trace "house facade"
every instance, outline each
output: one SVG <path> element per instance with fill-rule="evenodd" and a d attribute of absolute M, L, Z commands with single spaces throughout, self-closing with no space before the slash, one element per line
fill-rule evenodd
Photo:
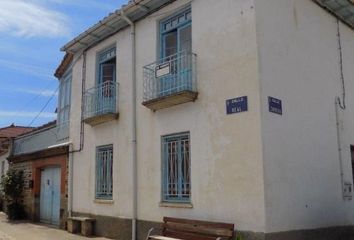
<path fill-rule="evenodd" d="M 327 4 L 323 1 L 293 0 L 221 0 L 140 0 L 131 1 L 64 46 L 62 50 L 73 55 L 69 139 L 71 149 L 69 158 L 68 215 L 89 216 L 96 219 L 95 234 L 118 239 L 145 239 L 148 229 L 159 226 L 164 216 L 234 223 L 237 231 L 247 239 L 303 239 L 310 236 L 314 239 L 325 239 L 331 227 L 334 238 L 351 239 L 354 223 L 352 194 L 353 180 L 351 151 L 354 133 L 352 98 L 354 51 L 350 12 L 354 9 L 353 4 L 346 0 L 337 0 L 338 6 Z"/>

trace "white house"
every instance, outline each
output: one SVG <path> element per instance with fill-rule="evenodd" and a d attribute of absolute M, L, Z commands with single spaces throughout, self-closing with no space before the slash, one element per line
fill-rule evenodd
<path fill-rule="evenodd" d="M 354 16 L 354 5 L 348 0 L 316 1 L 298 0 L 135 0 L 117 10 L 64 46 L 63 51 L 73 54 L 70 130 L 71 153 L 69 157 L 69 214 L 96 218 L 95 233 L 99 235 L 120 239 L 145 239 L 148 229 L 159 224 L 164 216 L 234 223 L 236 232 L 247 239 L 350 239 L 354 234 L 354 203 L 352 199 L 353 176 L 351 150 L 354 143 L 354 80 Z"/>

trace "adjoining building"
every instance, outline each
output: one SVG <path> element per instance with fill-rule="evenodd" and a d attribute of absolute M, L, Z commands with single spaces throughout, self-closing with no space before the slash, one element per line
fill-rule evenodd
<path fill-rule="evenodd" d="M 96 219 L 95 231 L 97 235 L 120 239 L 145 239 L 148 229 L 161 223 L 164 216 L 234 223 L 238 232 L 242 233 L 245 239 L 327 239 L 329 230 L 333 239 L 350 239 L 354 236 L 353 167 L 352 159 L 354 140 L 354 67 L 354 32 L 352 26 L 354 4 L 348 0 L 321 1 L 297 0 L 135 0 L 114 12 L 64 46 L 62 50 L 73 55 L 72 68 L 72 86 L 69 140 L 71 144 L 68 211 L 72 216 L 89 216 Z"/>
<path fill-rule="evenodd" d="M 12 125 L 2 128 L 0 128 L 0 175 L 3 176 L 7 171 L 9 167 L 8 163 L 7 158 L 9 154 L 11 146 L 10 145 L 11 143 L 11 139 L 14 138 L 19 135 L 32 131 L 33 129 L 32 127 L 16 126 L 13 123 Z"/>
<path fill-rule="evenodd" d="M 7 157 L 13 169 L 24 171 L 25 189 L 23 199 L 25 210 L 29 219 L 58 226 L 65 230 L 68 213 L 68 169 L 69 147 L 69 122 L 71 87 L 70 63 L 73 61 L 69 53 L 64 58 L 54 75 L 59 79 L 59 88 L 57 114 L 57 120 L 51 122 L 39 127 L 28 133 L 21 135 L 13 139 L 11 154 Z"/>

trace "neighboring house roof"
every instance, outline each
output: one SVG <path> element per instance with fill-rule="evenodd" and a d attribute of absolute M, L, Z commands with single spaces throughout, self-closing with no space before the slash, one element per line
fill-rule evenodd
<path fill-rule="evenodd" d="M 77 53 L 98 43 L 121 30 L 129 26 L 122 13 L 129 18 L 133 22 L 137 21 L 145 17 L 158 10 L 166 5 L 177 0 L 131 0 L 127 5 L 123 5 L 121 8 L 110 14 L 106 17 L 90 28 L 72 40 L 60 49 L 64 51 L 72 53 Z"/>
<path fill-rule="evenodd" d="M 10 138 L 15 137 L 22 134 L 32 131 L 34 128 L 32 127 L 16 126 L 13 124 L 9 126 L 8 127 L 0 128 L 0 138 Z"/>
<path fill-rule="evenodd" d="M 354 0 L 312 0 L 314 1 L 329 11 L 336 16 L 342 21 L 352 28 L 354 29 Z"/>
<path fill-rule="evenodd" d="M 56 122 L 58 121 L 54 120 L 50 122 L 49 122 L 37 127 L 33 128 L 32 127 L 32 131 L 25 132 L 16 136 L 16 137 L 20 137 L 21 136 L 34 134 L 38 132 L 38 131 L 42 131 L 42 130 L 56 126 Z"/>
<path fill-rule="evenodd" d="M 7 152 L 9 147 L 10 138 L 13 138 L 18 136 L 22 134 L 29 133 L 27 132 L 33 131 L 34 128 L 32 127 L 16 126 L 13 124 L 7 127 L 1 128 L 0 129 L 0 155 L 1 155 Z"/>
<path fill-rule="evenodd" d="M 58 78 L 59 80 L 62 77 L 72 62 L 73 58 L 73 54 L 69 53 L 66 53 L 60 64 L 56 70 L 54 76 Z"/>

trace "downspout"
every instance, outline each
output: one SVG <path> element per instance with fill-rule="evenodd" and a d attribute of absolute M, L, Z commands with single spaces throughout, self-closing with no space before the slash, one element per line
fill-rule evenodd
<path fill-rule="evenodd" d="M 133 104 L 132 111 L 132 118 L 133 122 L 132 127 L 132 178 L 133 194 L 132 201 L 133 205 L 132 222 L 132 240 L 137 240 L 137 194 L 138 196 L 137 189 L 137 120 L 136 115 L 137 117 L 136 98 L 137 95 L 136 90 L 136 45 L 135 28 L 135 24 L 127 17 L 122 9 L 120 12 L 122 17 L 131 27 L 132 54 L 132 106 Z"/>
<path fill-rule="evenodd" d="M 341 107 L 339 98 L 336 98 L 335 103 L 336 122 L 337 134 L 338 155 L 339 159 L 340 175 L 341 182 L 342 192 L 343 199 L 345 199 L 344 192 L 344 176 L 343 167 L 342 150 L 341 131 L 341 127 L 340 116 L 339 118 L 340 113 L 339 112 Z"/>
<path fill-rule="evenodd" d="M 84 95 L 86 84 L 86 53 L 87 49 L 85 49 L 82 54 L 82 55 L 78 57 L 76 61 L 74 61 L 73 66 L 75 65 L 75 64 L 81 56 L 83 56 L 82 75 L 82 82 L 81 103 L 81 107 L 80 128 L 80 144 L 79 149 L 75 150 L 72 142 L 69 143 L 69 153 L 68 174 L 68 217 L 72 217 L 73 201 L 73 169 L 74 153 L 79 152 L 81 152 L 84 146 L 84 124 L 83 120 L 84 102 Z"/>

